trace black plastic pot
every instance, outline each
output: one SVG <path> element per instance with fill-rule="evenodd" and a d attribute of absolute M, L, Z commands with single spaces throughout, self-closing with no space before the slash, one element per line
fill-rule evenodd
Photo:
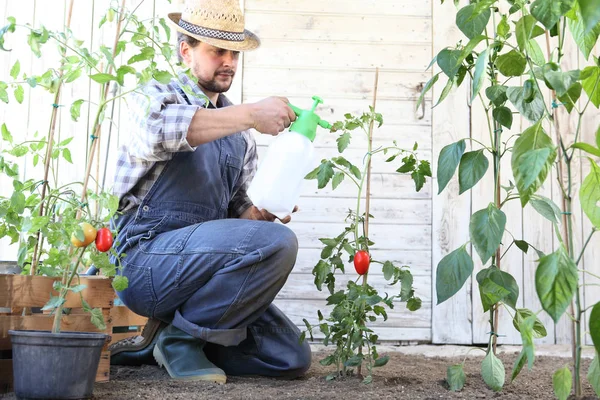
<path fill-rule="evenodd" d="M 17 399 L 91 399 L 95 379 L 102 348 L 105 343 L 107 335 L 99 333 L 73 332 L 63 332 L 56 334 L 46 331 L 29 331 L 9 330 L 12 344 L 13 359 L 14 388 Z"/>

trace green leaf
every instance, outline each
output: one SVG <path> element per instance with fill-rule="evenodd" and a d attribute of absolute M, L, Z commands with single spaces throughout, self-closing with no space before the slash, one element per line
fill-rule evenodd
<path fill-rule="evenodd" d="M 531 14 L 549 30 L 556 25 L 561 16 L 565 15 L 573 6 L 576 0 L 535 0 L 530 8 Z"/>
<path fill-rule="evenodd" d="M 336 172 L 332 180 L 332 187 L 334 191 L 344 179 L 345 177 L 344 173 L 340 172 Z"/>
<path fill-rule="evenodd" d="M 572 384 L 572 375 L 570 370 L 568 366 L 565 366 L 564 368 L 557 370 L 554 374 L 552 379 L 554 392 L 556 396 L 559 400 L 567 400 L 571 392 Z"/>
<path fill-rule="evenodd" d="M 129 282 L 127 277 L 120 275 L 116 275 L 113 279 L 112 285 L 116 292 L 117 291 L 121 291 L 125 290 L 128 286 Z"/>
<path fill-rule="evenodd" d="M 600 149 L 597 148 L 589 144 L 583 142 L 573 143 L 572 147 L 578 149 L 582 150 L 588 153 L 597 157 L 600 157 Z"/>
<path fill-rule="evenodd" d="M 77 121 L 80 115 L 80 112 L 81 106 L 85 100 L 83 99 L 79 99 L 72 103 L 70 110 L 71 117 L 73 121 Z"/>
<path fill-rule="evenodd" d="M 361 355 L 355 355 L 351 357 L 343 364 L 348 367 L 353 367 L 361 365 L 363 360 L 363 356 Z"/>
<path fill-rule="evenodd" d="M 587 79 L 583 80 L 582 84 L 584 90 L 587 94 L 591 101 L 596 107 L 596 108 L 600 107 L 600 67 L 594 67 L 587 67 L 582 71 L 582 75 L 587 73 L 591 75 Z"/>
<path fill-rule="evenodd" d="M 68 289 L 75 293 L 78 293 L 85 289 L 88 286 L 83 284 L 82 284 L 80 285 L 72 286 L 72 287 Z"/>
<path fill-rule="evenodd" d="M 567 20 L 568 26 L 575 41 L 578 47 L 585 57 L 586 61 L 588 59 L 590 54 L 594 48 L 600 34 L 600 23 L 598 24 L 590 30 L 586 30 L 585 23 L 583 19 L 578 5 L 571 11 L 572 15 Z"/>
<path fill-rule="evenodd" d="M 524 131 L 514 144 L 511 163 L 521 201 L 523 207 L 527 204 L 532 196 L 543 184 L 556 157 L 556 152 L 551 139 L 544 131 L 540 122 Z"/>
<path fill-rule="evenodd" d="M 489 166 L 489 162 L 487 158 L 483 153 L 484 149 L 480 150 L 474 151 L 464 153 L 461 158 L 459 168 L 459 194 L 461 194 L 475 186 L 484 176 Z"/>
<path fill-rule="evenodd" d="M 527 65 L 527 61 L 523 54 L 517 50 L 513 49 L 507 53 L 501 55 L 497 57 L 496 64 L 498 69 L 504 76 L 509 77 L 521 76 L 524 72 Z"/>
<path fill-rule="evenodd" d="M 590 366 L 588 371 L 587 378 L 595 392 L 597 396 L 600 396 L 600 358 L 597 351 L 595 356 Z"/>
<path fill-rule="evenodd" d="M 326 299 L 327 301 L 327 305 L 339 304 L 340 303 L 344 300 L 346 299 L 346 295 L 344 291 L 341 290 L 333 294 Z"/>
<path fill-rule="evenodd" d="M 535 31 L 537 21 L 533 16 L 529 15 L 525 15 L 516 23 L 515 32 L 520 51 L 525 51 L 527 48 L 527 44 L 534 36 L 534 29 Z"/>
<path fill-rule="evenodd" d="M 498 35 L 503 37 L 507 37 L 507 36 L 510 32 L 510 25 L 508 22 L 507 16 L 502 14 L 502 18 L 498 25 L 497 30 Z"/>
<path fill-rule="evenodd" d="M 466 376 L 464 371 L 463 364 L 455 364 L 447 368 L 447 375 L 446 380 L 449 386 L 449 390 L 457 392 L 462 390 L 466 381 Z"/>
<path fill-rule="evenodd" d="M 511 128 L 513 120 L 513 115 L 511 110 L 508 107 L 502 106 L 500 107 L 494 108 L 492 113 L 494 120 L 498 122 L 500 125 L 504 126 L 509 129 Z"/>
<path fill-rule="evenodd" d="M 538 213 L 551 222 L 555 224 L 559 223 L 561 216 L 561 211 L 559 207 L 550 199 L 542 196 L 536 196 L 529 201 L 531 205 Z"/>
<path fill-rule="evenodd" d="M 454 174 L 464 152 L 465 148 L 465 140 L 460 140 L 448 145 L 443 148 L 440 153 L 437 170 L 438 188 L 438 194 L 442 192 Z"/>
<path fill-rule="evenodd" d="M 172 74 L 166 71 L 156 70 L 153 74 L 153 78 L 160 83 L 164 84 L 168 84 L 173 78 Z"/>
<path fill-rule="evenodd" d="M 394 276 L 395 268 L 392 262 L 388 261 L 386 261 L 382 267 L 382 271 L 384 275 L 384 279 L 388 281 Z"/>
<path fill-rule="evenodd" d="M 99 308 L 95 308 L 91 310 L 91 320 L 92 324 L 96 326 L 98 329 L 102 331 L 106 329 L 106 327 L 103 316 L 102 311 L 103 310 Z"/>
<path fill-rule="evenodd" d="M 155 54 L 155 52 L 154 48 L 150 47 L 145 47 L 141 49 L 140 53 L 131 57 L 127 62 L 127 64 L 132 64 L 138 62 L 149 60 L 153 58 Z"/>
<path fill-rule="evenodd" d="M 480 296 L 484 312 L 489 311 L 493 305 L 502 301 L 508 296 L 510 292 L 506 289 L 499 285 L 495 283 L 489 278 L 481 279 L 479 278 L 480 274 L 477 275 L 479 284 Z"/>
<path fill-rule="evenodd" d="M 22 86 L 18 84 L 14 91 L 14 96 L 16 100 L 19 104 L 22 104 L 24 99 L 24 90 Z"/>
<path fill-rule="evenodd" d="M 535 65 L 542 66 L 546 63 L 546 60 L 543 52 L 539 44 L 534 40 L 530 40 L 526 45 L 526 50 L 529 57 L 531 58 Z"/>
<path fill-rule="evenodd" d="M 527 103 L 523 97 L 523 87 L 509 87 L 507 90 L 507 95 L 510 101 L 521 114 L 530 121 L 534 123 L 538 122 L 544 114 L 544 99 L 540 92 L 534 87 L 535 97 L 531 102 Z"/>
<path fill-rule="evenodd" d="M 412 298 L 410 298 L 407 302 L 407 308 L 408 310 L 413 312 L 418 310 L 420 309 L 422 305 L 422 301 L 420 298 L 414 297 Z"/>
<path fill-rule="evenodd" d="M 98 74 L 90 75 L 89 77 L 96 82 L 99 83 L 103 84 L 109 82 L 113 80 L 117 81 L 117 78 L 113 75 L 105 73 L 96 73 Z"/>
<path fill-rule="evenodd" d="M 578 283 L 578 276 L 577 267 L 563 246 L 562 246 L 555 252 L 540 258 L 538 267 L 536 271 L 535 280 L 537 293 L 543 308 L 553 319 L 557 323 L 569 305 L 577 289 Z"/>
<path fill-rule="evenodd" d="M 8 93 L 6 89 L 0 85 L 0 100 L 4 102 L 4 103 L 8 103 L 9 102 L 9 98 Z M 2 83 L 1 81 L 0 83 Z"/>
<path fill-rule="evenodd" d="M 558 96 L 558 100 L 563 104 L 569 113 L 573 110 L 575 104 L 580 97 L 583 89 L 581 83 L 575 82 L 569 89 L 566 93 L 561 96 Z"/>
<path fill-rule="evenodd" d="M 374 365 L 372 366 L 377 367 L 381 367 L 387 364 L 390 358 L 387 355 L 376 359 Z"/>
<path fill-rule="evenodd" d="M 426 93 L 430 90 L 437 81 L 439 78 L 440 73 L 438 73 L 432 77 L 425 85 L 422 90 L 416 105 L 415 109 L 418 109 L 421 104 L 424 100 L 424 97 Z M 339 148 L 339 143 L 338 146 Z"/>
<path fill-rule="evenodd" d="M 520 328 L 520 324 L 527 319 L 535 316 L 535 320 L 533 324 L 533 337 L 538 338 L 542 338 L 547 336 L 547 332 L 541 320 L 531 310 L 523 308 L 519 308 L 521 309 L 517 309 L 515 315 L 513 319 L 513 325 L 517 331 L 521 332 Z"/>
<path fill-rule="evenodd" d="M 588 176 L 584 180 L 581 186 L 579 195 L 582 208 L 585 213 L 593 225 L 598 229 L 600 229 L 600 167 L 590 158 L 591 170 Z"/>
<path fill-rule="evenodd" d="M 525 349 L 522 349 L 513 366 L 513 371 L 511 375 L 511 384 L 513 380 L 514 381 L 524 366 L 527 360 L 527 356 L 526 351 Z"/>
<path fill-rule="evenodd" d="M 8 142 L 11 143 L 13 142 L 13 138 L 5 123 L 3 123 L 0 130 L 1 130 L 2 138 L 3 140 Z"/>
<path fill-rule="evenodd" d="M 448 95 L 451 91 L 453 87 L 455 81 L 452 79 L 448 79 L 448 80 L 437 102 L 436 103 L 432 108 L 434 108 L 442 102 Z"/>
<path fill-rule="evenodd" d="M 491 202 L 488 207 L 473 214 L 470 221 L 469 229 L 471 240 L 484 265 L 489 259 L 495 253 L 501 242 L 506 223 L 506 215 Z"/>
<path fill-rule="evenodd" d="M 18 60 L 17 59 L 10 71 L 10 76 L 14 79 L 16 80 L 20 71 L 20 61 Z"/>
<path fill-rule="evenodd" d="M 64 148 L 63 150 L 62 148 L 62 154 L 64 159 L 68 162 L 72 164 L 72 159 L 70 150 L 68 148 Z"/>
<path fill-rule="evenodd" d="M 171 28 L 167 25 L 164 18 L 160 18 L 159 22 L 165 31 L 167 41 L 170 41 Z"/>
<path fill-rule="evenodd" d="M 15 191 L 11 196 L 10 202 L 11 206 L 17 214 L 21 214 L 24 212 L 25 206 L 25 195 L 20 191 Z"/>
<path fill-rule="evenodd" d="M 514 242 L 517 247 L 526 254 L 527 254 L 529 248 L 529 244 L 525 241 L 521 240 L 515 240 Z"/>
<path fill-rule="evenodd" d="M 479 93 L 485 81 L 486 75 L 486 70 L 488 62 L 488 57 L 489 49 L 486 48 L 478 57 L 476 62 L 475 71 L 473 79 L 472 91 L 471 96 L 471 104 L 475 99 Z"/>
<path fill-rule="evenodd" d="M 344 152 L 350 143 L 351 137 L 351 136 L 350 132 L 345 132 L 336 139 L 338 151 L 340 153 Z"/>
<path fill-rule="evenodd" d="M 56 296 L 51 296 L 49 301 L 43 306 L 41 310 L 45 311 L 46 310 L 53 310 L 59 307 L 65 303 L 66 299 L 62 297 Z"/>
<path fill-rule="evenodd" d="M 596 145 L 599 149 L 600 147 L 600 124 L 596 132 L 595 138 L 596 142 Z"/>
<path fill-rule="evenodd" d="M 509 273 L 499 270 L 497 267 L 493 266 L 482 270 L 477 274 L 476 278 L 480 286 L 484 285 L 484 289 L 480 289 L 480 293 L 483 300 L 484 294 L 490 299 L 494 300 L 488 303 L 489 307 L 484 304 L 484 311 L 488 311 L 491 305 L 495 304 L 500 301 L 515 309 L 519 295 L 519 287 L 514 277 Z M 492 295 L 496 292 L 499 296 L 495 299 Z M 496 286 L 504 290 L 497 290 L 495 286 Z M 485 282 L 488 280 L 494 285 Z M 490 289 L 489 293 L 485 290 Z"/>
<path fill-rule="evenodd" d="M 505 379 L 505 369 L 503 364 L 501 360 L 496 357 L 492 351 L 489 351 L 487 355 L 484 359 L 482 363 L 482 376 L 486 384 L 493 390 L 497 392 L 501 391 L 504 385 Z"/>
<path fill-rule="evenodd" d="M 489 21 L 491 15 L 491 11 L 488 7 L 478 15 L 475 15 L 476 5 L 468 5 L 457 12 L 456 20 L 456 24 L 461 31 L 470 39 L 482 34 Z"/>
<path fill-rule="evenodd" d="M 487 88 L 485 92 L 489 100 L 497 107 L 502 106 L 508 99 L 506 94 L 508 87 L 501 85 L 492 85 Z"/>
<path fill-rule="evenodd" d="M 590 315 L 589 322 L 589 329 L 592 340 L 596 350 L 596 352 L 600 352 L 600 301 L 593 306 L 592 311 Z"/>
<path fill-rule="evenodd" d="M 437 304 L 440 304 L 455 295 L 463 286 L 467 279 L 471 276 L 474 267 L 472 259 L 466 250 L 466 245 L 463 246 L 446 255 L 439 263 L 437 267 L 436 287 L 437 299 Z"/>
<path fill-rule="evenodd" d="M 453 79 L 456 75 L 459 69 L 462 62 L 462 51 L 458 50 L 442 49 L 438 54 L 437 59 L 437 63 L 441 70 L 447 75 L 449 79 Z"/>
<path fill-rule="evenodd" d="M 124 86 L 124 78 L 127 73 L 135 75 L 136 71 L 133 67 L 125 65 L 123 65 L 118 68 L 117 73 L 117 81 L 119 85 Z"/>
<path fill-rule="evenodd" d="M 583 20 L 585 27 L 586 32 L 591 31 L 600 21 L 600 8 L 597 0 L 578 0 L 578 2 Z"/>
<path fill-rule="evenodd" d="M 548 70 L 544 73 L 544 77 L 550 85 L 556 92 L 558 96 L 564 96 L 567 92 L 570 87 L 580 78 L 580 71 L 578 70 L 564 72 Z"/>

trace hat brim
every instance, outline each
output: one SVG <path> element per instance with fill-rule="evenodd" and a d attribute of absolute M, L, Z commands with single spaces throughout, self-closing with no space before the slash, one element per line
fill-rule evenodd
<path fill-rule="evenodd" d="M 187 35 L 197 40 L 219 48 L 235 51 L 249 51 L 257 49 L 260 45 L 260 39 L 255 34 L 248 30 L 244 30 L 245 40 L 240 42 L 211 38 L 194 34 L 182 28 L 179 24 L 181 17 L 181 13 L 169 13 L 168 17 L 172 25 L 177 31 Z"/>

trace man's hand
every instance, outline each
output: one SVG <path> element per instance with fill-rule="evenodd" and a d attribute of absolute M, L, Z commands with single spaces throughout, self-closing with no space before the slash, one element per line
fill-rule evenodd
<path fill-rule="evenodd" d="M 278 219 L 284 224 L 288 224 L 291 220 L 291 216 L 288 216 L 282 219 L 277 218 L 276 216 L 263 209 L 259 209 L 254 206 L 250 206 L 240 217 L 240 219 L 259 220 L 272 222 Z M 295 212 L 299 209 L 296 205 L 292 212 Z"/>
<path fill-rule="evenodd" d="M 292 109 L 288 106 L 289 100 L 284 97 L 270 97 L 251 105 L 251 113 L 253 121 L 253 128 L 262 133 L 276 136 L 291 125 L 291 122 L 295 121 L 296 116 Z"/>

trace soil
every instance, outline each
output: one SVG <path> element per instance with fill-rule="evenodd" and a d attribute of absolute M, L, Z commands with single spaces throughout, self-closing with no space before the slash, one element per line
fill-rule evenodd
<path fill-rule="evenodd" d="M 362 400 L 385 399 L 495 399 L 503 400 L 522 399 L 553 399 L 552 376 L 555 370 L 567 364 L 569 359 L 537 356 L 532 372 L 525 367 L 513 384 L 506 384 L 502 392 L 496 393 L 487 388 L 480 375 L 481 357 L 468 357 L 465 368 L 467 382 L 462 391 L 457 393 L 448 391 L 445 379 L 446 369 L 449 365 L 462 362 L 463 358 L 428 358 L 421 355 L 390 354 L 390 360 L 386 366 L 376 369 L 372 384 L 366 385 L 356 378 L 328 382 L 325 378 L 334 368 L 321 366 L 318 362 L 326 353 L 315 353 L 312 366 L 305 377 L 292 381 L 258 377 L 228 377 L 228 383 L 224 385 L 194 382 L 177 382 L 170 380 L 165 370 L 154 366 L 128 367 L 112 366 L 111 371 L 111 382 L 102 384 L 95 384 L 93 399 L 204 399 L 208 400 L 235 399 L 342 399 Z M 583 362 L 584 400 L 597 399 L 591 387 L 585 378 L 591 360 L 587 359 Z M 501 354 L 501 358 L 505 364 L 508 380 L 516 354 Z M 15 398 L 9 394 L 8 399 Z"/>

